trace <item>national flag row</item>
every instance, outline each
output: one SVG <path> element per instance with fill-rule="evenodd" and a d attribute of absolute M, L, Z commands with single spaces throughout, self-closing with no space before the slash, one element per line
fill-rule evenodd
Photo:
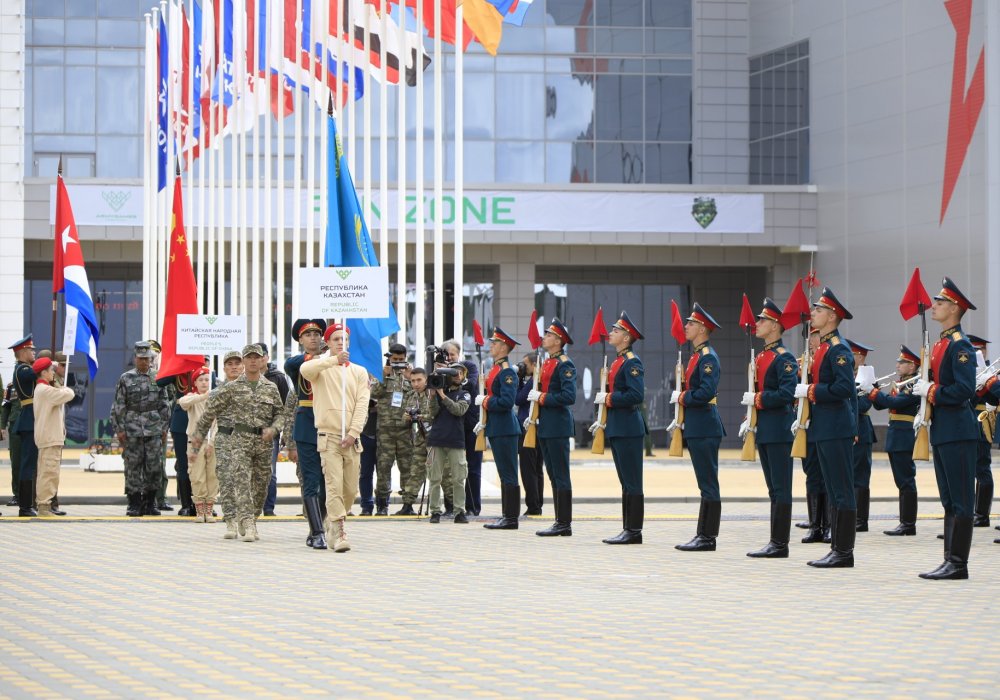
<path fill-rule="evenodd" d="M 220 137 L 251 130 L 263 114 L 281 118 L 293 113 L 297 88 L 308 95 L 324 111 L 332 94 L 344 105 L 352 93 L 357 100 L 363 96 L 365 75 L 376 81 L 399 85 L 401 75 L 409 86 L 416 85 L 417 73 L 426 69 L 431 60 L 424 45 L 424 35 L 434 39 L 439 26 L 441 41 L 454 45 L 458 42 L 457 13 L 461 6 L 464 26 L 461 35 L 463 51 L 474 38 L 491 54 L 497 54 L 504 22 L 520 25 L 533 0 L 402 0 L 366 0 L 168 0 L 166 12 L 147 27 L 147 43 L 156 50 L 155 86 L 147 85 L 148 104 L 156 104 L 155 127 L 158 152 L 158 192 L 167 186 L 170 149 L 181 155 L 186 167 Z"/>

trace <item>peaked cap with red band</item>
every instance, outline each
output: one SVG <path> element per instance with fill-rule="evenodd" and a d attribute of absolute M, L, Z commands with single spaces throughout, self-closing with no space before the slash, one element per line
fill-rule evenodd
<path fill-rule="evenodd" d="M 862 354 L 860 355 L 866 356 L 870 352 L 875 349 L 866 345 L 862 343 L 854 341 L 850 339 L 846 339 L 847 344 L 849 345 L 853 353 Z"/>
<path fill-rule="evenodd" d="M 919 366 L 920 364 L 920 357 L 915 353 L 904 345 L 901 345 L 899 355 L 896 361 L 899 362 L 909 362 Z"/>
<path fill-rule="evenodd" d="M 26 348 L 34 348 L 33 337 L 30 333 L 23 338 L 16 341 L 8 348 L 16 352 L 19 350 Z"/>
<path fill-rule="evenodd" d="M 782 324 L 782 310 L 770 297 L 765 297 L 761 311 L 757 316 L 758 319 L 766 319 Z"/>
<path fill-rule="evenodd" d="M 986 351 L 986 347 L 989 343 L 989 341 L 976 335 L 968 334 L 967 337 L 974 348 L 979 350 Z"/>
<path fill-rule="evenodd" d="M 349 337 L 350 333 L 350 329 L 343 324 L 339 323 L 334 323 L 327 326 L 323 335 L 324 341 L 328 342 L 333 333 L 340 331 L 344 331 Z"/>
<path fill-rule="evenodd" d="M 514 339 L 514 338 L 505 332 L 499 327 L 495 325 L 493 333 L 490 338 L 490 341 L 497 341 L 505 343 L 510 348 L 512 349 L 516 346 L 521 344 Z"/>
<path fill-rule="evenodd" d="M 614 325 L 630 335 L 633 340 L 642 340 L 644 337 L 637 327 L 633 324 L 625 311 L 623 310 L 618 320 Z"/>
<path fill-rule="evenodd" d="M 934 300 L 940 300 L 949 301 L 958 305 L 964 310 L 976 310 L 977 308 L 958 288 L 950 278 L 944 277 L 941 290 L 938 294 L 934 296 Z"/>
<path fill-rule="evenodd" d="M 704 326 L 711 332 L 721 327 L 716 320 L 696 302 L 692 305 L 692 311 L 690 316 L 685 320 L 697 322 Z"/>
<path fill-rule="evenodd" d="M 321 319 L 298 319 L 292 324 L 291 335 L 293 340 L 298 341 L 301 335 L 308 331 L 314 330 L 322 335 L 325 331 L 327 327 L 325 320 Z"/>
<path fill-rule="evenodd" d="M 826 308 L 833 311 L 841 320 L 848 320 L 854 318 L 844 305 L 840 303 L 833 291 L 828 287 L 824 287 L 818 300 L 813 303 L 813 307 L 817 307 Z"/>
<path fill-rule="evenodd" d="M 563 344 L 573 344 L 573 341 L 568 331 L 563 323 L 558 318 L 553 317 L 548 328 L 546 329 L 546 333 L 551 333 L 557 336 L 562 340 Z"/>

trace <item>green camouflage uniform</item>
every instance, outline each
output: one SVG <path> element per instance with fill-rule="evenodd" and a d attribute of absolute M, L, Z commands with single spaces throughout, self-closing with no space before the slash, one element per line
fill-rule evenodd
<path fill-rule="evenodd" d="M 126 437 L 123 447 L 123 457 L 125 472 L 125 494 L 146 494 L 160 489 L 161 469 L 164 452 L 163 436 L 169 425 L 169 406 L 165 390 L 156 385 L 156 375 L 152 369 L 144 375 L 133 368 L 121 375 L 117 383 L 110 417 L 113 433 L 124 433 Z"/>
<path fill-rule="evenodd" d="M 220 492 L 220 502 L 226 521 L 234 519 L 241 525 L 251 523 L 262 510 L 271 474 L 271 457 L 274 441 L 261 438 L 263 430 L 270 427 L 277 431 L 281 430 L 285 417 L 284 406 L 277 386 L 262 376 L 255 384 L 242 376 L 217 388 L 211 393 L 205 410 L 196 428 L 196 437 L 202 440 L 214 421 L 219 421 L 215 444 Z"/>
<path fill-rule="evenodd" d="M 374 385 L 371 394 L 378 404 L 377 434 L 376 497 L 387 502 L 391 488 L 391 466 L 396 463 L 400 476 L 400 491 L 404 504 L 412 504 L 416 500 L 417 494 L 409 490 L 410 476 L 413 457 L 413 444 L 411 438 L 411 422 L 407 419 L 405 408 L 412 390 L 409 380 L 403 378 L 402 373 L 397 371 Z M 398 398 L 397 406 L 393 406 L 394 398 Z"/>
<path fill-rule="evenodd" d="M 12 383 L 6 386 L 2 407 L 0 411 L 0 428 L 8 432 L 8 442 L 11 465 L 11 489 L 13 495 L 17 496 L 21 457 L 21 438 L 19 434 L 13 431 L 13 427 L 16 423 L 21 411 L 20 401 Z"/>
<path fill-rule="evenodd" d="M 410 477 L 404 486 L 404 493 L 412 493 L 418 497 L 425 483 L 427 474 L 427 433 L 430 428 L 430 409 L 431 391 L 426 389 L 423 393 L 411 392 L 404 404 L 404 408 L 409 412 L 416 411 L 418 420 L 411 424 L 411 438 L 412 448 Z"/>

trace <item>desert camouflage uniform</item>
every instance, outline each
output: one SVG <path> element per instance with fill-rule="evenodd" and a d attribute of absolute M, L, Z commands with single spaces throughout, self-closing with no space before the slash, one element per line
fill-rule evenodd
<path fill-rule="evenodd" d="M 413 461 L 413 444 L 411 438 L 411 423 L 407 419 L 405 409 L 412 393 L 412 389 L 409 380 L 403 378 L 401 372 L 394 372 L 391 376 L 373 385 L 371 395 L 378 403 L 376 486 L 375 495 L 380 503 L 387 503 L 391 489 L 391 469 L 395 462 L 400 474 L 400 491 L 404 504 L 413 504 L 418 495 L 408 489 Z M 393 406 L 393 398 L 398 391 L 401 395 L 400 406 Z"/>
<path fill-rule="evenodd" d="M 163 388 L 156 385 L 156 376 L 153 369 L 144 375 L 133 368 L 121 375 L 116 386 L 114 400 L 111 411 L 111 425 L 114 433 L 124 433 L 126 437 L 123 452 L 126 494 L 146 494 L 160 489 L 161 465 L 164 454 L 163 437 L 168 428 L 170 415 L 166 392 Z"/>
<path fill-rule="evenodd" d="M 256 382 L 256 386 L 243 375 L 219 387 L 211 393 L 206 409 L 197 426 L 196 436 L 202 440 L 215 420 L 219 423 L 215 442 L 223 517 L 228 521 L 235 519 L 241 527 L 252 522 L 262 509 L 271 475 L 271 456 L 274 442 L 262 438 L 263 429 L 270 427 L 279 432 L 286 416 L 277 385 L 262 377 Z"/>

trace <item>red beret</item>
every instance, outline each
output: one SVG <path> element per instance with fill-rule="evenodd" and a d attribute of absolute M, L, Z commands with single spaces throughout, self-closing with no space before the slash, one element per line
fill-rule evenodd
<path fill-rule="evenodd" d="M 34 374 L 39 374 L 46 369 L 50 368 L 53 363 L 51 359 L 46 357 L 38 359 L 32 364 L 32 370 L 36 373 Z"/>
<path fill-rule="evenodd" d="M 333 333 L 340 331 L 345 331 L 348 336 L 350 335 L 350 329 L 345 327 L 345 325 L 340 323 L 335 323 L 328 325 L 323 335 L 324 341 L 328 342 Z"/>

